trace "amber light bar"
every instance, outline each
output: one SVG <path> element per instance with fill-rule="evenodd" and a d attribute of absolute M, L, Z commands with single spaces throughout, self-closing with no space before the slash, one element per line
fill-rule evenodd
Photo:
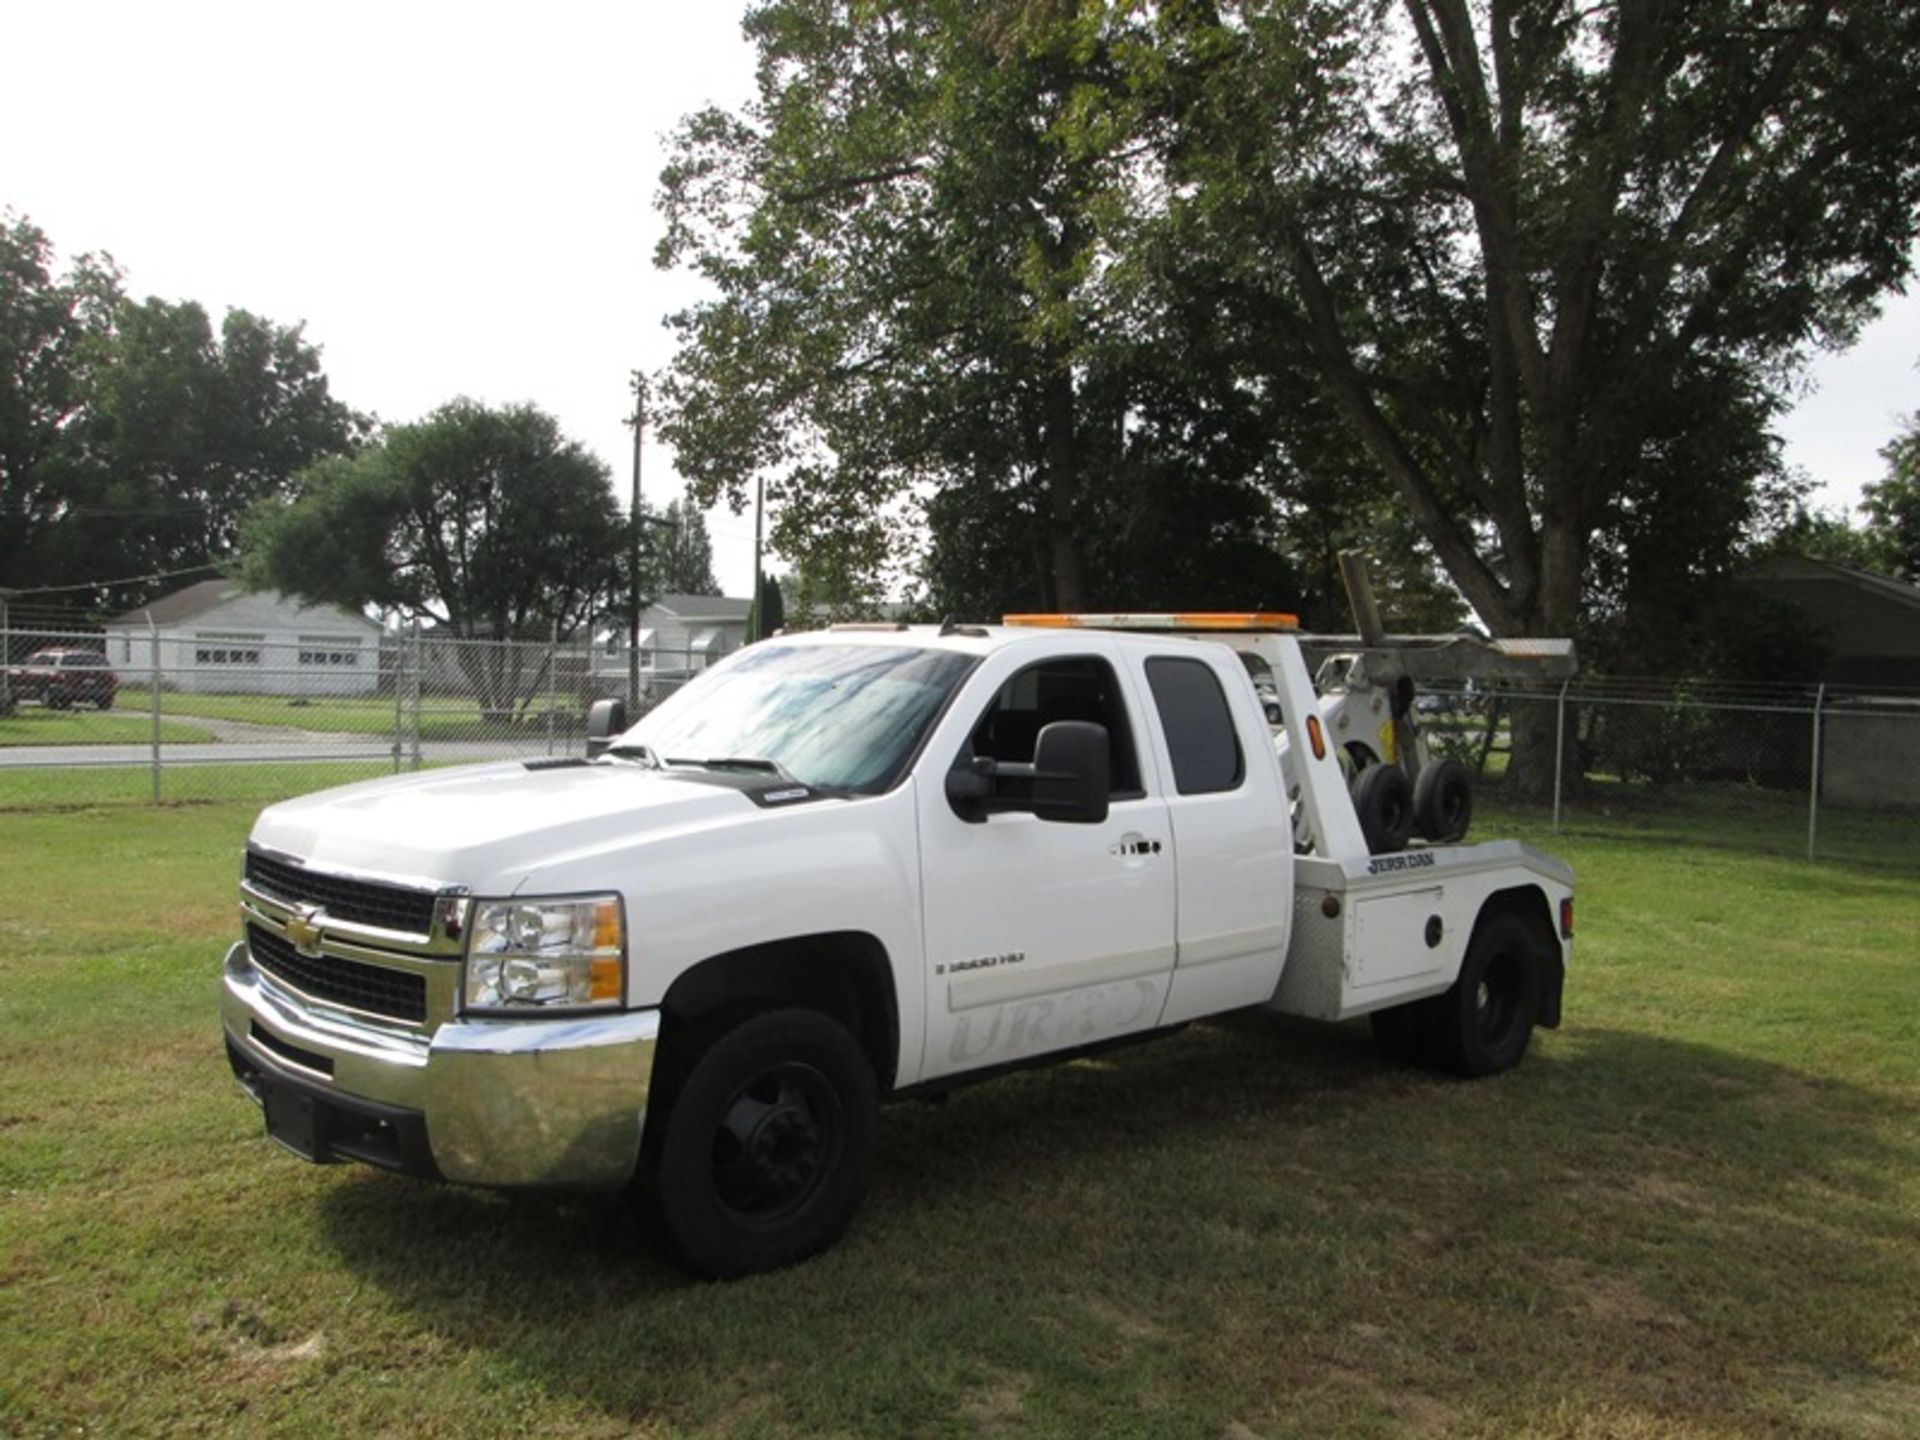
<path fill-rule="evenodd" d="M 1003 625 L 1048 628 L 1190 631 L 1269 631 L 1298 629 L 1297 615 L 1279 612 L 1194 612 L 1190 613 L 1134 613 L 1086 614 L 1051 613 L 1011 614 L 1003 616 Z"/>

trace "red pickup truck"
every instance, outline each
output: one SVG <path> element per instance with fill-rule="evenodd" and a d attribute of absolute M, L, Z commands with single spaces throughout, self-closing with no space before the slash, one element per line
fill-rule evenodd
<path fill-rule="evenodd" d="M 70 708 L 77 704 L 89 704 L 105 711 L 113 706 L 119 683 L 104 654 L 98 651 L 74 649 L 48 649 L 30 654 L 25 665 L 7 670 L 8 687 L 14 700 L 36 700 L 50 708 Z"/>

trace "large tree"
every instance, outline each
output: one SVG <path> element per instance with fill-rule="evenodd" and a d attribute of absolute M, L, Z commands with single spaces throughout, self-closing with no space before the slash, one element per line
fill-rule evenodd
<path fill-rule="evenodd" d="M 1618 594 L 1700 560 L 1694 539 L 1717 551 L 1750 515 L 1753 483 L 1772 463 L 1764 433 L 1809 345 L 1845 342 L 1911 265 L 1920 176 L 1920 7 L 1811 0 L 1403 1 L 1252 0 L 1162 7 L 1137 17 L 1141 75 L 1158 96 L 1160 149 L 1170 175 L 1167 223 L 1189 251 L 1232 260 L 1220 297 L 1308 364 L 1481 619 L 1498 635 L 1570 633 L 1598 581 L 1596 535 L 1616 556 Z"/>
<path fill-rule="evenodd" d="M 782 542 L 838 534 L 851 572 L 897 546 L 888 504 L 912 495 L 932 522 L 928 588 L 986 609 L 1029 594 L 1051 603 L 1296 586 L 1323 615 L 1327 551 L 1374 535 L 1411 566 L 1433 557 L 1495 634 L 1582 633 L 1644 663 L 1675 663 L 1690 607 L 1764 511 L 1789 495 L 1768 430 L 1811 348 L 1845 341 L 1910 266 L 1920 174 L 1920 8 L 1813 0 L 1485 0 L 1218 0 L 1148 7 L 1038 0 L 919 5 L 771 0 L 748 17 L 762 59 L 760 99 L 737 117 L 711 111 L 689 122 L 666 178 L 667 259 L 700 268 L 720 298 L 681 317 L 670 426 L 702 485 L 725 490 L 765 471 L 782 503 Z M 1227 542 L 1284 554 L 1292 572 L 1193 563 L 1197 549 Z"/>
<path fill-rule="evenodd" d="M 666 432 L 697 497 L 742 499 L 756 474 L 768 479 L 775 550 L 861 594 L 930 521 L 927 581 L 935 605 L 981 611 L 1163 595 L 1191 603 L 1220 590 L 1290 589 L 1290 575 L 1261 541 L 1273 507 L 1249 486 L 1246 462 L 1208 463 L 1245 440 L 1241 396 L 1174 376 L 1154 337 L 1136 334 L 1106 279 L 1133 200 L 1127 135 L 1097 120 L 1121 76 L 1098 8 L 1030 1 L 771 0 L 750 10 L 745 27 L 760 56 L 758 98 L 736 115 L 708 110 L 684 124 L 662 184 L 668 231 L 658 261 L 693 268 L 713 283 L 717 297 L 675 318 L 682 344 L 665 382 Z"/>
<path fill-rule="evenodd" d="M 67 580 L 50 562 L 50 537 L 67 512 L 84 457 L 72 436 L 93 395 L 95 374 L 104 359 L 114 313 L 122 298 L 119 272 L 108 257 L 80 256 L 64 277 L 55 276 L 53 247 L 45 234 L 24 217 L 8 214 L 0 225 L 0 584 L 16 587 Z"/>
<path fill-rule="evenodd" d="M 286 492 L 294 474 L 320 457 L 349 450 L 366 423 L 332 397 L 316 351 L 301 332 L 240 310 L 229 311 L 217 332 L 198 303 L 127 299 L 112 261 L 84 255 L 56 279 L 50 242 L 25 219 L 0 228 L 0 550 L 0 583 L 20 587 L 149 576 L 82 592 L 92 605 L 121 609 L 181 583 L 164 576 L 231 556 L 241 515 L 259 499 Z"/>
<path fill-rule="evenodd" d="M 560 431 L 554 419 L 529 404 L 495 409 L 460 398 L 417 423 L 397 425 L 353 456 L 324 461 L 301 474 L 295 499 L 267 501 L 251 512 L 244 527 L 242 575 L 255 585 L 353 608 L 377 607 L 433 622 L 458 641 L 546 640 L 556 628 L 566 635 L 605 610 L 621 582 L 628 527 L 616 508 L 606 465 Z M 539 675 L 515 646 L 461 644 L 455 653 L 485 708 L 503 712 L 524 701 Z"/>

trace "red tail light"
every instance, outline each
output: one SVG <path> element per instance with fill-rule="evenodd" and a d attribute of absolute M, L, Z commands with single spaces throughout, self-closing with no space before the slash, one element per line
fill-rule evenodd
<path fill-rule="evenodd" d="M 1563 939 L 1572 939 L 1574 934 L 1574 901 L 1572 896 L 1568 896 L 1561 899 L 1559 922 L 1560 934 Z"/>

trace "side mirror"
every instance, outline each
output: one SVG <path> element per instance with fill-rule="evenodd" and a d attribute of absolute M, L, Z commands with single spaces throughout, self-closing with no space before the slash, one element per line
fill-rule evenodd
<path fill-rule="evenodd" d="M 957 764 L 946 776 L 946 794 L 955 813 L 970 823 L 981 823 L 992 813 L 1027 812 L 1049 822 L 1089 824 L 1104 823 L 1109 811 L 1110 766 L 1109 735 L 1104 726 L 1084 721 L 1057 721 L 1040 730 L 1033 764 L 996 761 L 989 757 L 974 757 Z"/>
<path fill-rule="evenodd" d="M 1039 732 L 1033 769 L 1033 810 L 1040 819 L 1065 823 L 1100 824 L 1109 817 L 1110 749 L 1106 727 L 1086 721 L 1055 721 Z"/>
<path fill-rule="evenodd" d="M 593 703 L 588 710 L 586 751 L 589 757 L 597 756 L 606 750 L 617 736 L 624 732 L 627 727 L 624 702 L 619 699 L 603 699 Z"/>

